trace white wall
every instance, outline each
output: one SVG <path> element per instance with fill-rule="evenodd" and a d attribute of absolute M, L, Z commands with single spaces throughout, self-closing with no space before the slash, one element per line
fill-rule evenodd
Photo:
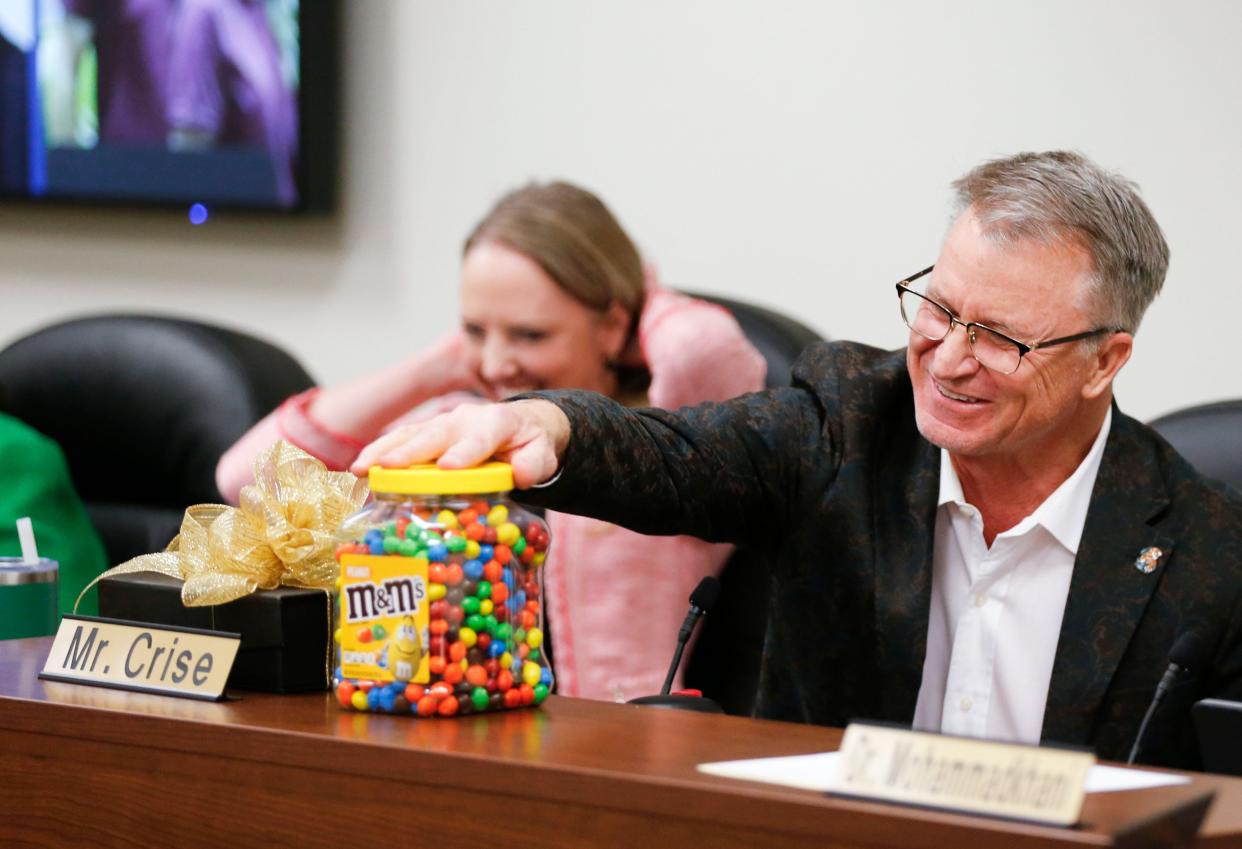
<path fill-rule="evenodd" d="M 324 382 L 340 381 L 396 356 L 454 323 L 458 250 L 465 232 L 498 194 L 533 177 L 565 177 L 597 190 L 609 202 L 671 285 L 720 292 L 787 310 L 829 335 L 896 347 L 904 342 L 891 282 L 933 261 L 946 223 L 949 180 L 984 158 L 1029 149 L 1073 147 L 1137 180 L 1165 230 L 1174 255 L 1165 293 L 1152 308 L 1117 390 L 1123 407 L 1143 419 L 1188 404 L 1242 395 L 1235 340 L 1242 315 L 1242 167 L 1241 52 L 1242 5 L 1226 0 L 1174 4 L 1157 0 L 997 2 L 690 2 L 629 3 L 346 0 L 343 195 L 338 215 L 322 221 L 222 215 L 194 229 L 181 213 L 0 205 L 0 344 L 53 320 L 99 310 L 140 310 L 191 316 L 252 330 L 287 346 Z"/>

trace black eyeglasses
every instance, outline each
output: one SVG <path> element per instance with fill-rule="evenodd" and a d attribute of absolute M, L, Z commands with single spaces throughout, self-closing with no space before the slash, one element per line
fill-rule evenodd
<path fill-rule="evenodd" d="M 963 322 L 947 308 L 911 287 L 912 283 L 933 271 L 934 264 L 896 284 L 903 320 L 915 332 L 933 341 L 940 341 L 947 337 L 955 325 L 961 326 L 966 332 L 972 354 L 979 363 L 990 369 L 1006 375 L 1014 373 L 1020 365 L 1023 357 L 1031 351 L 1077 341 L 1107 333 L 1126 332 L 1121 328 L 1099 328 L 1075 334 L 1042 341 L 1022 342 L 978 322 Z"/>

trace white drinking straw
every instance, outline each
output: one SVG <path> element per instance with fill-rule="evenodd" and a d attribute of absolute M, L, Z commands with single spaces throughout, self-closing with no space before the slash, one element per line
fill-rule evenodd
<path fill-rule="evenodd" d="M 23 563 L 32 564 L 39 562 L 39 556 L 30 517 L 18 518 L 16 523 L 22 553 Z"/>

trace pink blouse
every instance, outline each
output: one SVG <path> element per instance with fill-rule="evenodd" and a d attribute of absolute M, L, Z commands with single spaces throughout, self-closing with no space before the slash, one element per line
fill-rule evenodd
<path fill-rule="evenodd" d="M 663 683 L 680 624 L 687 611 L 689 594 L 704 575 L 717 574 L 733 548 L 685 536 L 649 537 L 595 519 L 548 511 L 552 543 L 544 570 L 545 596 L 559 694 L 620 701 L 657 692 Z M 647 395 L 652 406 L 670 409 L 702 402 L 722 400 L 762 388 L 766 370 L 765 360 L 747 340 L 731 314 L 722 307 L 667 290 L 653 290 L 648 297 L 638 327 L 639 348 L 652 376 Z M 321 426 L 308 413 L 316 389 L 289 399 L 247 433 L 219 461 L 216 483 L 227 500 L 236 503 L 241 487 L 251 481 L 253 459 L 265 448 L 281 437 L 318 457 L 333 469 L 347 469 L 363 446 L 359 441 Z M 459 394 L 434 401 L 434 413 L 449 408 L 467 397 Z M 426 405 L 392 423 L 389 427 L 427 413 Z"/>

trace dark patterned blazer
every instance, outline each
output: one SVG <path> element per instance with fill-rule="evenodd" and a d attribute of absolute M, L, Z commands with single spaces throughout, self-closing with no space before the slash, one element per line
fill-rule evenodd
<path fill-rule="evenodd" d="M 568 413 L 573 429 L 559 478 L 549 487 L 523 492 L 523 500 L 596 517 L 652 534 L 686 533 L 763 549 L 773 578 L 756 715 L 842 727 L 856 717 L 908 724 L 913 718 L 926 650 L 940 453 L 918 433 L 904 354 L 840 342 L 812 344 L 797 362 L 791 386 L 679 411 L 628 410 L 598 395 L 579 392 L 543 393 Z M 1152 430 L 1115 410 L 1078 552 L 1054 662 L 1043 728 L 1043 741 L 1091 746 L 1102 758 L 1124 760 L 1178 636 L 1193 629 L 1207 646 L 1207 656 L 1174 687 L 1151 723 L 1142 762 L 1192 768 L 1200 763 L 1189 714 L 1192 701 L 1207 696 L 1242 699 L 1242 497 L 1198 474 Z M 1163 552 L 1150 574 L 1136 568 L 1136 558 L 1150 546 Z"/>

